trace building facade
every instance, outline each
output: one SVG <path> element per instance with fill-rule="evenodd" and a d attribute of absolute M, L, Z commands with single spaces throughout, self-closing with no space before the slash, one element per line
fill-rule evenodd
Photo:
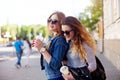
<path fill-rule="evenodd" d="M 108 59 L 108 60 L 112 62 L 112 65 L 113 63 L 116 68 L 120 70 L 120 47 L 119 49 L 120 43 L 120 0 L 103 0 L 103 15 L 104 27 L 103 31 L 104 29 L 104 35 L 103 33 L 104 37 L 104 54 Z"/>

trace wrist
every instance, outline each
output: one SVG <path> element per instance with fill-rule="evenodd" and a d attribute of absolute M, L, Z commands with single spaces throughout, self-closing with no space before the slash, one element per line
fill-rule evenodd
<path fill-rule="evenodd" d="M 39 51 L 40 53 L 44 53 L 46 50 L 46 48 L 42 47 Z"/>

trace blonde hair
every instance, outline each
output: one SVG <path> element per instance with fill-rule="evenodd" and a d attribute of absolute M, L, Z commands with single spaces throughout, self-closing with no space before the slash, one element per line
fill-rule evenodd
<path fill-rule="evenodd" d="M 90 33 L 86 31 L 86 30 L 80 22 L 81 21 L 78 21 L 75 17 L 69 16 L 67 17 L 63 20 L 62 25 L 68 25 L 70 28 L 71 26 L 71 28 L 74 32 L 74 37 L 72 38 L 73 44 L 73 50 L 79 52 L 81 59 L 87 60 L 87 54 L 85 53 L 87 53 L 85 48 L 83 44 L 84 43 L 85 43 L 90 47 L 91 47 L 94 53 L 96 53 L 96 45 L 95 40 L 91 37 Z"/>

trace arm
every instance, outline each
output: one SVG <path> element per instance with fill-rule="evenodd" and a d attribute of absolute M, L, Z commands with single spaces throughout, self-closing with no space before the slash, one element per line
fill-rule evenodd
<path fill-rule="evenodd" d="M 21 40 L 19 44 L 22 50 L 24 50 L 25 46 L 24 48 L 24 44 Z"/>
<path fill-rule="evenodd" d="M 90 72 L 94 71 L 96 68 L 96 62 L 94 53 L 92 49 L 93 48 L 91 48 L 87 45 L 85 46 L 87 53 L 88 64 L 88 68 Z"/>
<path fill-rule="evenodd" d="M 43 56 L 45 60 L 46 60 L 50 67 L 56 70 L 58 70 L 59 67 L 60 69 L 62 61 L 67 49 L 66 43 L 64 39 L 63 41 L 63 38 L 58 38 L 53 42 L 55 43 L 51 46 L 54 46 L 50 49 L 52 49 L 50 53 L 46 50 L 42 53 L 41 53 Z M 34 40 L 34 44 L 33 42 L 34 46 L 35 47 L 38 49 L 39 52 L 40 50 L 43 46 L 43 42 L 39 40 Z"/>
<path fill-rule="evenodd" d="M 54 52 L 51 54 L 53 54 L 49 64 L 49 66 L 53 67 L 52 68 L 57 70 L 61 67 L 63 58 L 65 56 L 66 48 L 68 48 L 64 45 L 58 44 L 60 45 L 56 45 L 55 49 L 54 47 Z"/>
<path fill-rule="evenodd" d="M 33 48 L 34 46 L 38 51 L 40 54 L 40 50 L 43 46 L 43 42 L 39 39 L 34 39 L 32 44 Z M 49 64 L 51 57 L 51 56 L 46 49 L 43 53 L 41 53 L 44 57 L 44 58 Z"/>

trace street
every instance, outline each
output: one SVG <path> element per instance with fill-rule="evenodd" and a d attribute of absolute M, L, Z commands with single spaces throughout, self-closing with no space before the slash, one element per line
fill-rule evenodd
<path fill-rule="evenodd" d="M 46 80 L 45 77 L 44 72 L 40 70 L 39 62 L 39 58 L 35 56 L 32 56 L 30 59 L 30 67 L 29 68 L 25 68 L 24 63 L 24 57 L 22 60 L 22 68 L 18 69 L 15 67 L 15 64 L 16 58 L 12 59 L 8 61 L 0 62 L 0 80 Z"/>
<path fill-rule="evenodd" d="M 27 68 L 25 66 L 25 61 L 26 57 L 23 55 L 21 63 L 22 63 L 22 68 L 18 69 L 15 67 L 15 65 L 17 58 L 15 57 L 15 53 L 13 53 L 13 48 L 11 47 L 0 47 L 0 80 L 46 80 L 46 79 L 44 71 L 40 70 L 40 66 L 39 62 L 40 64 L 39 60 L 40 54 L 34 53 L 37 51 L 33 50 L 33 54 L 31 55 L 29 60 L 30 66 L 31 67 Z"/>
<path fill-rule="evenodd" d="M 25 58 L 23 54 L 22 61 L 22 68 L 18 69 L 15 67 L 16 59 L 14 51 L 12 47 L 0 47 L 0 80 L 46 80 L 46 79 L 44 71 L 40 70 L 40 66 L 39 62 L 40 64 L 39 60 L 40 54 L 39 55 L 35 49 L 33 49 L 33 53 L 30 57 L 30 68 L 25 68 L 25 62 L 24 62 L 26 58 Z M 120 80 L 120 71 L 116 69 L 116 68 L 110 61 L 109 62 L 105 56 L 104 58 L 104 55 L 98 53 L 97 55 L 102 62 L 106 72 L 107 78 L 106 80 Z"/>

